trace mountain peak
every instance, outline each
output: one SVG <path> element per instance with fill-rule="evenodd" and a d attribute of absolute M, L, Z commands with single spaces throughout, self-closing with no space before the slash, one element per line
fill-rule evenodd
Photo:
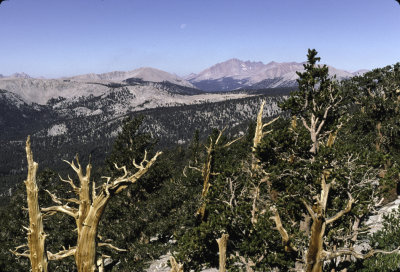
<path fill-rule="evenodd" d="M 214 65 L 209 68 L 204 70 L 198 74 L 193 76 L 187 77 L 190 81 L 213 80 L 226 77 L 247 78 L 251 77 L 255 72 L 263 68 L 265 65 L 261 62 L 243 61 L 236 58 L 233 58 L 228 60 Z"/>
<path fill-rule="evenodd" d="M 261 62 L 247 61 L 242 61 L 236 58 L 232 58 L 224 62 L 218 63 L 203 71 L 196 75 L 192 75 L 187 77 L 189 81 L 199 88 L 208 91 L 225 91 L 252 86 L 257 84 L 263 82 L 263 89 L 267 86 L 271 87 L 286 86 L 294 86 L 298 77 L 296 72 L 305 70 L 304 69 L 303 63 L 293 62 L 281 62 L 272 61 L 266 64 Z M 329 73 L 331 76 L 336 75 L 338 79 L 351 77 L 364 71 L 352 73 L 329 66 Z M 272 81 L 276 85 L 270 85 Z"/>

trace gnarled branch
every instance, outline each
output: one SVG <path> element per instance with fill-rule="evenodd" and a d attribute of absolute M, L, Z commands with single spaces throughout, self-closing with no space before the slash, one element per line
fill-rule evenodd
<path fill-rule="evenodd" d="M 352 205 L 354 202 L 355 201 L 350 193 L 348 193 L 349 199 L 345 209 L 344 209 L 340 211 L 335 215 L 327 219 L 326 222 L 328 224 L 335 222 L 337 220 L 345 214 L 351 211 L 352 207 Z"/>
<path fill-rule="evenodd" d="M 373 256 L 374 255 L 379 253 L 384 254 L 388 254 L 399 253 L 400 251 L 400 247 L 397 248 L 391 251 L 372 249 L 366 253 L 364 254 L 355 251 L 354 248 L 345 248 L 339 249 L 333 252 L 324 251 L 323 254 L 323 259 L 326 260 L 331 260 L 338 257 L 342 256 L 346 256 L 350 255 L 357 259 L 366 259 Z"/>
<path fill-rule="evenodd" d="M 48 214 L 52 214 L 56 212 L 61 212 L 66 214 L 75 218 L 77 218 L 78 214 L 78 209 L 70 207 L 68 205 L 65 205 L 61 206 L 53 206 L 41 209 L 43 212 L 47 212 Z"/>
<path fill-rule="evenodd" d="M 121 252 L 125 252 L 127 251 L 126 249 L 122 249 L 115 246 L 109 243 L 99 242 L 98 245 L 100 247 L 107 247 L 114 250 Z"/>
<path fill-rule="evenodd" d="M 49 260 L 60 260 L 70 256 L 72 256 L 74 255 L 76 251 L 76 247 L 71 247 L 73 248 L 65 249 L 65 248 L 62 250 L 54 254 L 49 251 L 47 251 L 47 253 Z"/>
<path fill-rule="evenodd" d="M 280 233 L 282 240 L 282 244 L 284 245 L 285 251 L 289 252 L 294 251 L 298 251 L 298 249 L 294 246 L 291 243 L 289 235 L 285 228 L 284 229 L 278 210 L 275 208 L 277 207 L 271 207 L 271 210 L 274 215 L 271 217 L 269 218 L 272 219 L 275 223 L 275 229 Z"/>

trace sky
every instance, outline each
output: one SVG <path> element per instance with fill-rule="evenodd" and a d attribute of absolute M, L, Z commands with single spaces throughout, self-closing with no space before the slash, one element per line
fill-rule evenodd
<path fill-rule="evenodd" d="M 7 75 L 17 72 L 24 72 L 32 76 L 52 78 L 82 74 L 132 70 L 141 67 L 152 67 L 182 76 L 192 73 L 197 73 L 215 64 L 233 58 L 254 61 L 305 62 L 308 48 L 316 48 L 322 61 L 337 68 L 352 71 L 382 67 L 400 62 L 400 5 L 394 0 L 183 0 L 7 0 L 0 5 L 0 74 Z"/>

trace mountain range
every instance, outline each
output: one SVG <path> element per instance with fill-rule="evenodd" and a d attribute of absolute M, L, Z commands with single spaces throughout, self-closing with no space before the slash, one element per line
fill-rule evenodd
<path fill-rule="evenodd" d="M 237 59 L 229 59 L 231 60 L 216 64 L 204 70 L 197 74 L 191 74 L 183 78 L 190 82 L 196 87 L 205 91 L 226 91 L 243 88 L 270 88 L 296 86 L 296 80 L 299 76 L 295 73 L 304 71 L 303 63 L 291 62 L 284 62 L 280 63 L 272 61 L 267 64 L 260 62 L 244 61 Z M 360 70 L 353 73 L 343 70 L 337 69 L 328 65 L 330 76 L 336 75 L 337 79 L 343 79 L 348 78 L 365 73 L 368 70 Z"/>
<path fill-rule="evenodd" d="M 248 125 L 256 116 L 261 100 L 267 100 L 264 117 L 271 117 L 281 113 L 278 105 L 296 86 L 296 72 L 303 69 L 302 63 L 252 62 L 233 59 L 215 65 L 201 72 L 183 78 L 154 68 L 141 68 L 131 71 L 118 71 L 100 74 L 89 74 L 53 79 L 33 78 L 23 73 L 0 77 L 0 185 L 0 196 L 17 182 L 17 176 L 22 179 L 25 169 L 24 141 L 27 135 L 31 135 L 38 159 L 45 166 L 63 171 L 62 159 L 70 160 L 76 153 L 86 157 L 91 154 L 94 162 L 102 162 L 111 147 L 113 140 L 118 134 L 123 118 L 143 114 L 145 118 L 142 130 L 160 139 L 159 144 L 168 147 L 189 143 L 195 131 L 199 131 L 204 138 L 214 129 L 227 127 L 227 133 L 234 135 L 244 135 Z M 352 77 L 356 74 L 330 67 L 330 72 L 340 78 Z"/>
<path fill-rule="evenodd" d="M 216 64 L 198 73 L 182 77 L 155 68 L 145 67 L 130 71 L 117 71 L 99 74 L 86 74 L 56 79 L 33 78 L 24 73 L 16 73 L 7 77 L 0 75 L 0 89 L 7 90 L 21 97 L 24 102 L 31 103 L 45 104 L 51 99 L 61 97 L 69 99 L 76 97 L 92 95 L 97 96 L 104 94 L 110 86 L 118 86 L 139 85 L 144 82 L 163 83 L 168 83 L 182 87 L 179 94 L 199 94 L 205 92 L 223 92 L 240 89 L 258 89 L 296 86 L 297 73 L 304 70 L 303 63 L 291 62 L 270 62 L 266 64 L 261 62 L 243 61 L 236 59 L 232 59 Z M 360 70 L 353 73 L 328 66 L 331 77 L 335 74 L 338 79 L 348 78 L 365 73 L 368 70 Z"/>

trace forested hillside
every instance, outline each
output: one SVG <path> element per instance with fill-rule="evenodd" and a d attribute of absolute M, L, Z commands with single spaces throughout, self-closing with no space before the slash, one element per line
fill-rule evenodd
<path fill-rule="evenodd" d="M 226 126 L 229 133 L 233 135 L 243 134 L 256 113 L 258 105 L 263 98 L 269 102 L 264 116 L 269 117 L 275 116 L 281 112 L 277 104 L 293 89 L 281 89 L 277 90 L 260 90 L 249 97 L 218 102 L 211 101 L 199 104 L 174 106 L 118 113 L 112 108 L 120 101 L 127 101 L 129 93 L 120 93 L 124 90 L 109 93 L 108 98 L 91 97 L 83 98 L 72 103 L 55 100 L 50 101 L 47 106 L 36 105 L 32 107 L 21 102 L 19 107 L 4 98 L 1 109 L 7 114 L 2 115 L 4 121 L 0 122 L 0 126 L 4 132 L 0 136 L 0 176 L 1 186 L 0 193 L 4 195 L 19 180 L 23 179 L 26 171 L 24 148 L 26 135 L 31 134 L 33 141 L 33 148 L 37 148 L 36 156 L 41 163 L 41 169 L 50 167 L 64 173 L 68 168 L 61 160 L 72 158 L 77 153 L 83 156 L 91 156 L 94 163 L 101 165 L 109 152 L 113 141 L 117 135 L 123 120 L 128 117 L 144 116 L 144 120 L 140 130 L 151 134 L 157 141 L 157 146 L 163 149 L 178 145 L 187 145 L 197 129 L 201 139 L 205 139 L 213 128 L 222 128 Z M 101 112 L 96 114 L 76 114 L 76 109 L 84 109 Z M 54 105 L 58 105 L 56 110 L 52 109 Z M 5 92 L 4 96 L 12 94 Z"/>
<path fill-rule="evenodd" d="M 40 167 L 36 179 L 31 167 L 28 179 L 37 183 L 45 246 L 41 249 L 50 271 L 145 271 L 153 261 L 170 252 L 174 271 L 198 271 L 212 267 L 225 271 L 289 271 L 295 268 L 301 271 L 400 271 L 399 213 L 394 213 L 386 220 L 383 228 L 371 233 L 366 222 L 382 205 L 396 199 L 400 172 L 400 63 L 371 71 L 363 75 L 339 82 L 329 76 L 327 67 L 318 65 L 320 59 L 315 50 L 309 50 L 303 72 L 299 73 L 298 88 L 286 96 L 257 96 L 235 100 L 186 106 L 151 109 L 105 122 L 98 116 L 63 121 L 68 133 L 46 138 L 43 131 L 31 136 L 33 157 Z M 18 247 L 27 241 L 28 214 L 25 185 L 21 178 L 8 204 L 1 207 L 0 271 L 29 271 L 32 261 L 32 247 Z M 90 247 L 96 254 L 82 254 L 83 233 L 93 234 L 91 228 L 96 229 Z M 27 162 L 19 160 L 18 166 L 2 163 L 3 173 L 11 169 L 26 176 Z M 16 145 L 2 145 L 8 153 L 23 155 L 26 142 L 21 139 Z M 114 141 L 111 133 L 122 123 L 122 127 Z M 61 164 L 53 164 L 54 169 L 45 169 L 56 157 Z M 84 212 L 97 208 L 96 213 Z M 90 268 L 82 263 L 93 264 Z"/>

